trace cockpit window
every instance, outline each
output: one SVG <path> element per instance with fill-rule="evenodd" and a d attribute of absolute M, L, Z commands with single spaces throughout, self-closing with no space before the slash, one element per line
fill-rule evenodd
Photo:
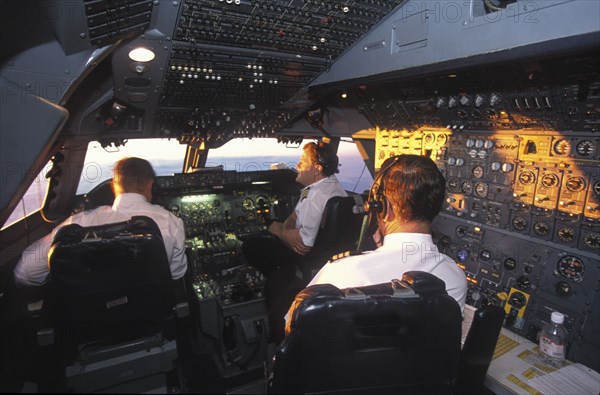
<path fill-rule="evenodd" d="M 29 188 L 15 208 L 12 213 L 2 226 L 1 229 L 7 228 L 12 224 L 40 209 L 43 204 L 45 197 L 48 181 L 45 176 L 48 171 L 52 168 L 52 162 L 48 162 L 33 181 Z"/>
<path fill-rule="evenodd" d="M 90 142 L 87 149 L 85 160 L 77 191 L 77 194 L 83 194 L 89 192 L 93 187 L 106 180 L 112 178 L 113 168 L 115 162 L 124 157 L 139 157 L 148 160 L 152 165 L 157 175 L 166 175 L 182 172 L 182 168 L 186 150 L 186 146 L 173 139 L 135 139 L 127 141 L 125 145 L 117 147 L 113 146 L 103 148 L 98 141 Z"/>
<path fill-rule="evenodd" d="M 224 170 L 246 171 L 269 170 L 273 166 L 278 168 L 287 167 L 294 168 L 303 152 L 303 145 L 312 140 L 305 140 L 301 143 L 291 146 L 282 143 L 278 143 L 275 139 L 261 138 L 250 139 L 246 138 L 232 140 L 219 148 L 210 150 L 207 159 L 206 166 L 211 167 L 223 165 Z M 362 192 L 369 189 L 373 180 L 353 141 L 340 141 L 338 152 L 340 167 L 337 176 L 344 188 L 349 191 Z"/>

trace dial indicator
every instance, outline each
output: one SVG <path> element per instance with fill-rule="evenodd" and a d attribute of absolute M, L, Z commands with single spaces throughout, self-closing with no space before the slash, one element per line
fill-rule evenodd
<path fill-rule="evenodd" d="M 568 255 L 561 258 L 557 263 L 557 270 L 558 274 L 565 278 L 573 281 L 578 282 L 582 281 L 584 272 L 585 270 L 585 266 L 581 259 L 572 255 Z"/>

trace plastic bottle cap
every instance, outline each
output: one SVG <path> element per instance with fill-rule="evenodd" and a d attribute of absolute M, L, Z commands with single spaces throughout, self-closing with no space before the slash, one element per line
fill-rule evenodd
<path fill-rule="evenodd" d="M 554 323 L 558 324 L 562 324 L 564 321 L 564 316 L 562 313 L 558 312 L 554 311 L 556 312 L 552 312 L 551 317 L 551 321 Z"/>

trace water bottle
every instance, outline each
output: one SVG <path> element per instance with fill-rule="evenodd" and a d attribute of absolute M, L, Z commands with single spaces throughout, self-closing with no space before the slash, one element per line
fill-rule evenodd
<path fill-rule="evenodd" d="M 539 348 L 542 359 L 546 362 L 556 367 L 562 366 L 565 360 L 567 332 L 563 325 L 564 319 L 564 315 L 559 312 L 552 312 L 551 317 L 551 322 L 544 325 L 540 333 Z"/>

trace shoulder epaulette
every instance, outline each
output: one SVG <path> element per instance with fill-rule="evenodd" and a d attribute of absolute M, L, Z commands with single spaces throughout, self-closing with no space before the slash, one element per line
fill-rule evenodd
<path fill-rule="evenodd" d="M 335 254 L 337 255 L 332 256 L 331 260 L 332 262 L 343 258 L 351 256 L 360 255 L 362 254 L 362 252 L 357 250 L 352 250 L 354 251 L 348 251 L 341 253 Z"/>

